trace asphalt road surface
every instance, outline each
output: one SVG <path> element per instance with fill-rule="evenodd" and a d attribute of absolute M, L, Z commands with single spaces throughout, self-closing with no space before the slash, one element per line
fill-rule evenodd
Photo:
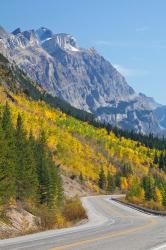
<path fill-rule="evenodd" d="M 87 223 L 76 227 L 64 229 L 48 231 L 14 238 L 0 241 L 0 249 L 7 250 L 74 250 L 166 250 L 166 217 L 154 216 L 145 214 L 111 200 L 111 196 L 95 196 L 93 197 L 87 197 L 82 199 L 83 204 L 87 211 L 89 219 Z"/>

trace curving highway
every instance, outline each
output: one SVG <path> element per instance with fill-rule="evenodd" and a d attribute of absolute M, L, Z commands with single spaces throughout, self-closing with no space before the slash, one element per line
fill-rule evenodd
<path fill-rule="evenodd" d="M 87 223 L 79 226 L 65 229 L 54 230 L 33 234 L 0 241 L 0 249 L 7 250 L 81 250 L 166 250 L 166 217 L 153 216 L 145 214 L 111 200 L 111 196 L 94 196 L 92 197 L 86 197 L 82 198 L 83 204 L 87 211 L 89 219 Z"/>

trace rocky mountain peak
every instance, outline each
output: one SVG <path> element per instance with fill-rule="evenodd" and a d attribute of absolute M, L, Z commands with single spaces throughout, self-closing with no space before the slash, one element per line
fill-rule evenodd
<path fill-rule="evenodd" d="M 13 35 L 17 35 L 21 33 L 21 29 L 19 28 L 15 29 L 12 33 Z"/>
<path fill-rule="evenodd" d="M 160 120 L 154 111 L 161 106 L 152 99 L 142 94 L 137 94 L 131 86 L 127 82 L 123 76 L 112 66 L 112 64 L 103 57 L 93 48 L 80 48 L 77 44 L 75 39 L 72 35 L 64 33 L 55 34 L 47 28 L 42 27 L 36 30 L 23 31 L 16 29 L 12 34 L 8 33 L 2 29 L 0 29 L 0 52 L 16 62 L 20 68 L 24 70 L 30 77 L 41 85 L 46 90 L 54 96 L 56 96 L 68 102 L 75 107 L 93 113 L 101 120 L 105 122 L 109 122 L 116 126 L 127 129 L 132 129 L 144 133 L 161 133 L 160 122 L 162 119 L 160 114 Z M 162 122 L 162 133 L 164 131 Z M 161 113 L 165 112 L 164 108 Z"/>
<path fill-rule="evenodd" d="M 38 38 L 42 45 L 43 43 L 48 44 L 43 46 L 43 47 L 47 46 L 52 47 L 57 47 L 57 46 L 62 49 L 68 51 L 79 51 L 79 49 L 76 43 L 76 39 L 71 35 L 70 34 L 62 33 L 55 34 L 50 30 L 48 28 L 42 27 L 36 30 L 36 34 Z M 49 48 L 49 50 L 52 50 L 54 48 Z M 47 42 L 50 41 L 49 43 Z"/>
<path fill-rule="evenodd" d="M 70 51 L 79 51 L 79 48 L 77 47 L 76 40 L 72 35 L 63 33 L 58 33 L 60 34 L 55 34 L 54 37 L 55 40 L 58 45 L 61 49 L 64 49 Z"/>
<path fill-rule="evenodd" d="M 52 38 L 53 34 L 53 32 L 49 29 L 44 27 L 40 27 L 40 28 L 36 30 L 36 35 L 37 33 L 38 39 L 41 41 L 39 42 L 43 42 L 50 38 Z"/>
<path fill-rule="evenodd" d="M 34 46 L 38 45 L 38 38 L 36 34 L 35 30 L 31 29 L 33 30 L 24 31 L 20 33 L 16 34 L 18 35 L 18 38 L 20 38 L 24 40 L 25 38 L 26 42 L 26 45 L 29 46 Z"/>

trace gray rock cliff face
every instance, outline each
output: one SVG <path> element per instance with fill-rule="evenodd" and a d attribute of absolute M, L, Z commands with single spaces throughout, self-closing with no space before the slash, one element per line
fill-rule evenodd
<path fill-rule="evenodd" d="M 11 33 L 7 33 L 3 28 L 0 28 L 0 52 L 7 56 L 10 60 L 14 60 L 30 77 L 38 83 L 51 94 L 67 101 L 72 105 L 76 107 L 96 114 L 101 121 L 105 121 L 126 129 L 133 129 L 140 132 L 147 133 L 151 132 L 156 133 L 161 133 L 165 132 L 166 124 L 161 128 L 159 119 L 155 110 L 161 106 L 155 102 L 152 98 L 149 98 L 142 94 L 136 94 L 132 87 L 130 87 L 123 76 L 106 60 L 93 48 L 85 49 L 78 46 L 74 37 L 68 34 L 63 33 L 55 34 L 50 30 L 44 27 L 42 27 L 37 30 L 21 31 L 19 28 Z"/>

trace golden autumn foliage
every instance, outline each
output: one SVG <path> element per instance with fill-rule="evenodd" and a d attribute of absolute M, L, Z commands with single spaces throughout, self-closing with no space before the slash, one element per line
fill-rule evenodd
<path fill-rule="evenodd" d="M 128 187 L 128 185 L 126 177 L 121 177 L 120 180 L 120 186 L 122 191 L 127 191 Z"/>
<path fill-rule="evenodd" d="M 98 192 L 99 192 L 98 181 L 100 169 L 103 168 L 106 177 L 109 172 L 111 176 L 115 176 L 121 168 L 124 163 L 129 164 L 134 172 L 128 175 L 120 177 L 120 182 L 119 187 L 125 192 L 133 186 L 135 181 L 135 176 L 139 179 L 143 176 L 148 175 L 154 159 L 155 150 L 147 148 L 136 141 L 122 137 L 118 138 L 113 132 L 107 133 L 106 129 L 102 128 L 96 128 L 90 125 L 86 122 L 82 122 L 59 111 L 54 108 L 52 108 L 43 101 L 35 101 L 24 96 L 11 94 L 15 101 L 13 102 L 9 99 L 7 100 L 12 111 L 13 118 L 13 123 L 16 124 L 17 114 L 21 113 L 27 133 L 31 130 L 37 138 L 42 128 L 46 133 L 49 147 L 53 153 L 54 160 L 59 163 L 62 170 L 66 175 L 74 175 L 78 177 L 81 173 L 85 184 L 90 188 Z M 0 89 L 0 102 L 3 106 L 7 99 L 2 87 Z M 137 198 L 144 200 L 144 192 L 141 190 Z M 161 199 L 159 192 L 156 189 L 156 201 Z"/>
<path fill-rule="evenodd" d="M 155 187 L 154 196 L 154 201 L 155 201 L 159 204 L 161 205 L 163 200 L 163 198 L 161 192 L 159 188 Z"/>

